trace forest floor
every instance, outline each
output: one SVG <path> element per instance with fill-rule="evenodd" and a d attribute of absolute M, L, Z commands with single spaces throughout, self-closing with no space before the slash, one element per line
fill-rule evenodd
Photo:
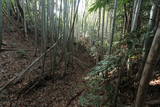
<path fill-rule="evenodd" d="M 50 58 L 50 53 L 46 57 L 45 71 L 43 73 L 40 62 L 34 65 L 24 76 L 21 81 L 15 84 L 12 84 L 0 93 L 0 107 L 80 107 L 79 97 L 84 94 L 86 90 L 85 83 L 84 79 L 90 71 L 91 68 L 95 65 L 93 57 L 91 57 L 83 45 L 77 44 L 77 48 L 74 51 L 73 65 L 69 69 L 66 74 L 64 72 L 65 68 L 64 59 L 64 55 L 60 52 L 59 56 L 61 60 L 57 67 L 57 73 L 52 77 L 48 75 L 51 71 L 50 62 L 51 56 Z M 35 45 L 33 39 L 29 38 L 29 40 L 25 40 L 22 32 L 19 28 L 14 28 L 12 32 L 8 30 L 6 25 L 3 27 L 5 28 L 4 32 L 3 43 L 3 49 L 0 53 L 0 89 L 10 80 L 21 72 L 33 62 L 38 57 L 40 52 L 37 53 L 37 56 L 35 56 Z M 122 103 L 124 104 L 128 101 L 130 105 L 135 100 L 136 92 L 138 85 L 134 86 L 134 82 L 129 77 L 122 85 L 121 83 L 120 92 L 122 96 L 120 98 Z M 149 91 L 147 93 L 146 101 L 147 105 L 153 105 L 153 107 L 159 107 L 160 101 L 160 92 L 159 94 L 160 86 L 160 79 L 155 79 L 157 80 L 151 82 L 152 85 L 149 87 Z M 159 75 L 155 77 L 155 78 L 159 78 Z M 47 73 L 47 75 L 41 75 Z M 44 76 L 44 78 L 39 78 Z"/>
<path fill-rule="evenodd" d="M 92 57 L 87 53 L 83 47 L 80 48 L 82 49 L 78 49 L 76 53 L 79 53 L 74 55 L 77 61 L 74 61 L 73 65 L 73 69 L 69 71 L 68 72 L 64 77 L 56 79 L 47 79 L 41 82 L 37 86 L 32 89 L 33 88 L 27 88 L 29 83 L 31 83 L 34 81 L 40 76 L 41 68 L 40 64 L 36 64 L 31 70 L 29 74 L 28 72 L 23 79 L 23 80 L 18 83 L 15 84 L 8 87 L 0 93 L 0 107 L 55 107 L 78 107 L 80 106 L 79 101 L 79 96 L 81 96 L 85 90 L 83 87 L 84 87 L 84 82 L 85 84 L 84 78 L 90 70 L 94 65 L 94 61 Z M 11 32 L 10 32 L 6 29 L 5 28 L 3 40 L 4 45 L 3 48 L 4 50 L 0 52 L 0 87 L 4 86 L 8 81 L 21 72 L 37 58 L 34 54 L 35 54 L 35 48 L 33 43 L 29 40 L 24 40 L 23 37 L 22 33 L 18 33 L 16 30 Z M 58 68 L 59 71 L 64 71 L 64 64 L 63 59 Z M 46 72 L 50 72 L 50 69 L 46 69 L 45 73 Z M 84 66 L 83 62 L 88 65 L 88 67 Z M 49 68 L 49 67 L 46 66 L 46 68 Z M 80 61 L 80 63 L 77 62 Z"/>

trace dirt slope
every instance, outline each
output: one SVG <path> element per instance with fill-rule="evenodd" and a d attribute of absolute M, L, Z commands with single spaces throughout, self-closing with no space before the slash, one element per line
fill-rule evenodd
<path fill-rule="evenodd" d="M 22 82 L 21 82 L 6 89 L 1 93 L 0 94 L 0 106 L 3 107 L 16 107 L 14 106 L 23 107 L 67 107 L 67 105 L 70 107 L 79 107 L 79 102 L 78 97 L 86 90 L 82 87 L 84 86 L 84 82 L 83 78 L 86 76 L 89 71 L 89 70 L 92 66 L 93 68 L 94 62 L 91 56 L 87 53 L 83 47 L 82 45 L 77 51 L 75 55 L 74 63 L 73 65 L 73 69 L 68 72 L 67 75 L 62 78 L 58 78 L 57 80 L 50 79 L 42 81 L 39 86 L 30 90 L 25 94 L 22 91 L 28 83 L 28 81 L 32 81 L 32 79 L 30 79 L 29 75 L 26 75 Z M 1 51 L 0 54 L 0 87 L 1 87 L 8 82 L 7 81 L 13 77 L 24 69 L 36 58 L 34 55 L 34 47 L 31 41 L 25 40 L 23 39 L 22 35 L 15 30 L 14 32 L 9 32 L 8 33 L 7 28 L 4 33 L 4 38 L 3 43 L 6 45 L 2 47 L 8 50 Z M 64 70 L 64 66 L 63 61 L 62 61 L 59 67 L 59 71 L 63 71 Z M 42 71 L 39 67 L 39 65 L 35 65 L 36 71 L 37 72 Z M 37 74 L 31 74 L 33 73 L 29 74 L 33 77 L 34 76 L 38 76 L 38 72 Z M 19 92 L 22 92 L 23 96 L 20 96 Z M 88 64 L 88 67 L 84 66 Z M 44 71 L 47 72 L 49 71 Z"/>

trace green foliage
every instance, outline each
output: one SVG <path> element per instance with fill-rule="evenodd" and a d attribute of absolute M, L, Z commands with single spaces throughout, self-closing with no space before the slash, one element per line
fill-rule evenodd
<path fill-rule="evenodd" d="M 97 66 L 93 68 L 91 73 L 89 74 L 92 75 L 96 75 L 100 73 L 102 73 L 105 72 L 103 73 L 108 72 L 114 69 L 115 67 L 116 69 L 119 65 L 119 61 L 121 57 L 119 56 L 107 56 L 104 60 L 100 61 Z"/>
<path fill-rule="evenodd" d="M 96 2 L 92 4 L 90 10 L 89 8 L 89 12 L 91 12 L 95 11 L 100 8 L 105 7 L 108 3 L 109 5 L 109 0 L 96 0 Z"/>
<path fill-rule="evenodd" d="M 93 12 L 99 10 L 97 9 L 102 8 L 106 6 L 111 7 L 112 7 L 112 2 L 113 4 L 114 0 L 96 0 L 96 2 L 94 2 L 91 6 L 89 10 L 89 12 Z M 125 4 L 133 2 L 135 0 L 119 0 L 119 6 L 121 9 L 124 5 Z"/>
<path fill-rule="evenodd" d="M 120 7 L 123 7 L 124 4 L 128 4 L 134 1 L 135 0 L 119 0 L 119 3 Z"/>
<path fill-rule="evenodd" d="M 112 56 L 107 56 L 105 59 L 98 63 L 98 65 L 91 70 L 93 71 L 88 74 L 87 83 L 88 90 L 86 94 L 82 97 L 80 99 L 82 105 L 84 106 L 88 106 L 88 105 L 92 106 L 101 107 L 102 105 L 105 106 L 110 105 L 112 101 L 112 98 L 114 94 L 114 87 L 111 83 L 107 82 L 108 80 L 108 76 L 107 78 L 108 73 L 114 69 L 119 68 L 121 64 L 122 57 L 118 55 L 110 55 Z"/>
<path fill-rule="evenodd" d="M 107 107 L 112 104 L 114 95 L 115 89 L 116 86 L 110 80 L 110 76 L 112 76 L 121 70 L 127 67 L 126 64 L 132 65 L 136 61 L 138 61 L 133 59 L 135 59 L 138 59 L 142 52 L 141 44 L 142 44 L 140 40 L 137 37 L 137 32 L 135 33 L 131 33 L 127 35 L 120 41 L 115 43 L 114 48 L 116 49 L 113 54 L 105 57 L 104 60 L 100 61 L 91 71 L 86 78 L 87 84 L 86 82 L 87 91 L 80 99 L 81 104 L 84 106 L 94 106 L 99 107 L 104 106 L 102 107 Z M 128 62 L 127 61 L 127 60 L 132 58 L 134 62 Z"/>

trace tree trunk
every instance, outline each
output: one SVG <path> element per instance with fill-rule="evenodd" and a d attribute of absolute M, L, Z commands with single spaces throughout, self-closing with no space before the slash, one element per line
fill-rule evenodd
<path fill-rule="evenodd" d="M 148 86 L 148 84 L 152 76 L 153 70 L 155 65 L 157 61 L 158 56 L 159 58 L 160 48 L 160 41 L 159 43 L 160 39 L 160 22 L 159 25 L 155 35 L 155 37 L 152 44 L 151 49 L 150 51 L 146 62 L 145 65 L 142 76 L 138 90 L 135 104 L 135 107 L 143 107 L 143 104 L 145 96 L 146 90 Z"/>
<path fill-rule="evenodd" d="M 103 47 L 104 45 L 104 32 L 105 20 L 105 7 L 103 7 L 103 11 L 102 24 L 102 31 L 101 44 L 101 55 L 105 54 L 104 53 Z"/>
<path fill-rule="evenodd" d="M 142 3 L 143 0 L 139 0 L 135 2 L 134 7 L 135 8 L 133 17 L 132 22 L 131 32 L 135 31 L 137 28 L 138 22 L 138 18 L 140 14 L 140 11 Z M 135 5 L 136 5 L 136 6 L 135 7 Z"/>
<path fill-rule="evenodd" d="M 24 20 L 24 13 L 19 1 L 20 0 L 16 0 L 17 5 L 21 16 L 20 21 Z M 23 2 L 24 2 L 24 1 L 23 0 Z M 24 6 L 24 5 L 23 4 L 23 6 Z"/>
<path fill-rule="evenodd" d="M 20 8 L 20 3 L 18 7 L 19 7 L 19 10 L 21 10 L 20 14 L 21 12 L 22 18 L 23 18 L 23 24 L 24 24 L 24 35 L 25 35 L 25 37 L 28 39 L 28 35 L 27 35 L 27 22 L 26 22 L 25 12 L 26 12 L 26 6 L 25 6 L 26 4 L 25 4 L 25 1 L 23 0 L 22 5 L 23 6 L 23 9 L 22 8 Z M 17 0 L 17 3 L 19 3 L 18 1 L 20 0 Z M 22 10 L 21 9 L 22 9 Z"/>
<path fill-rule="evenodd" d="M 153 35 L 155 35 L 155 32 L 157 31 L 153 31 L 155 27 L 157 28 L 158 23 L 156 26 L 156 19 L 155 21 L 156 17 L 157 15 L 158 17 L 157 13 L 158 7 L 154 4 L 153 3 L 150 13 L 150 18 L 148 28 L 148 32 L 145 37 L 144 40 L 144 48 L 145 52 L 143 54 L 143 61 L 140 69 L 136 77 L 138 81 L 141 77 L 142 73 L 145 63 L 146 60 L 152 44 L 153 39 Z M 153 34 L 150 33 L 152 32 Z"/>
<path fill-rule="evenodd" d="M 108 25 L 109 21 L 109 11 L 107 11 L 106 20 L 106 30 L 105 28 L 106 32 L 105 30 L 105 36 L 108 36 L 108 27 L 109 23 Z"/>
<path fill-rule="evenodd" d="M 101 23 L 101 7 L 99 10 L 99 19 L 98 32 L 98 41 L 100 39 L 100 35 Z"/>
<path fill-rule="evenodd" d="M 2 13 L 3 15 L 2 10 L 2 0 L 0 0 L 0 48 L 1 50 L 2 42 L 2 38 L 3 26 L 3 17 Z"/>
<path fill-rule="evenodd" d="M 112 29 L 110 42 L 109 53 L 110 55 L 112 52 L 112 46 L 114 37 L 115 29 L 116 15 L 116 13 L 118 5 L 118 0 L 115 0 L 114 6 L 113 17 Z"/>

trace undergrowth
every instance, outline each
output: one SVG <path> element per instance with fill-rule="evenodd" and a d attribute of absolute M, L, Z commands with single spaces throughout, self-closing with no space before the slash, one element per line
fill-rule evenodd
<path fill-rule="evenodd" d="M 122 72 L 120 73 L 126 74 L 124 78 L 127 78 L 128 75 L 127 75 L 130 70 L 131 69 L 127 70 L 127 65 L 131 66 L 141 59 L 142 52 L 141 47 L 142 44 L 139 39 L 138 40 L 136 36 L 133 36 L 136 34 L 130 34 L 130 36 L 128 36 L 119 42 L 114 45 L 114 53 L 111 55 L 106 55 L 104 59 L 97 64 L 91 71 L 85 79 L 86 81 L 86 88 L 87 90 L 81 98 L 80 96 L 80 102 L 82 106 L 86 106 L 99 107 L 103 106 L 104 107 L 109 107 L 115 102 L 112 100 L 116 100 L 114 98 L 117 84 L 117 80 L 120 71 Z M 132 67 L 131 70 L 134 70 Z"/>

